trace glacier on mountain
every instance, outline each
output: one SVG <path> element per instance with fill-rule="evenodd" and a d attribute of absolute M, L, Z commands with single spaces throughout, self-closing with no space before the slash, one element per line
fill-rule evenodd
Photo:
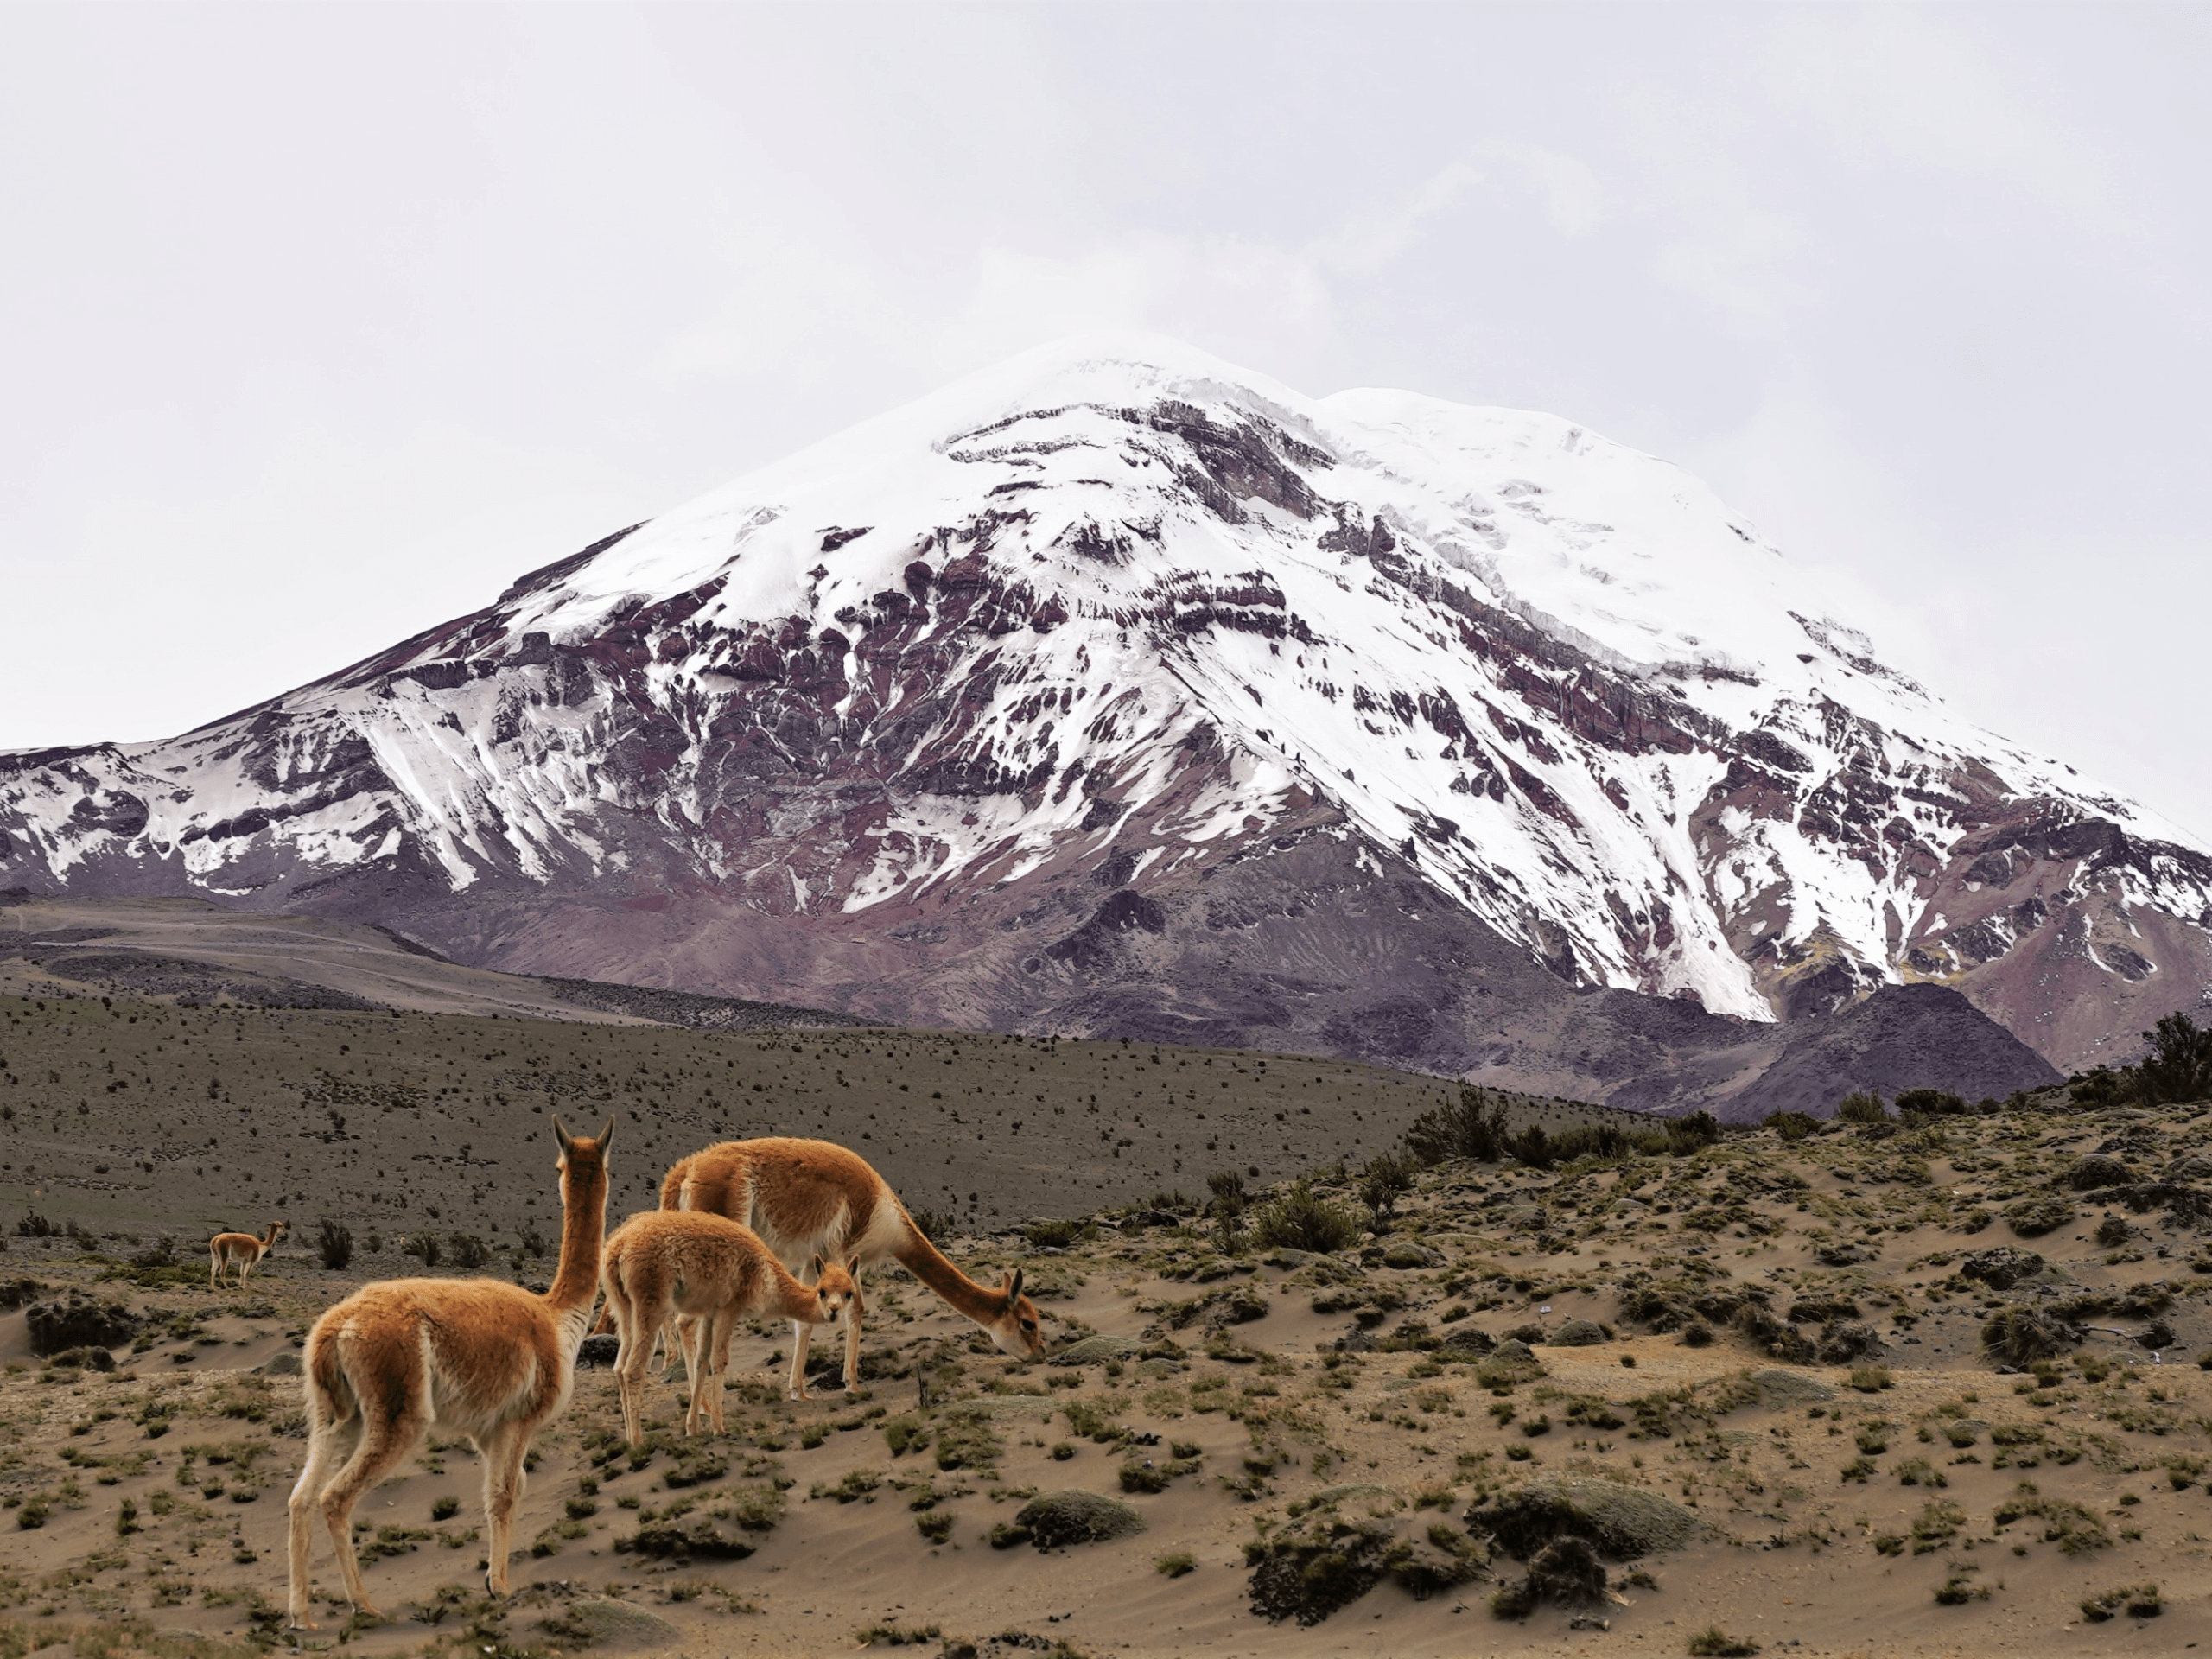
<path fill-rule="evenodd" d="M 804 925 L 861 962 L 874 924 L 919 938 L 931 910 L 1097 865 L 1143 899 L 1289 836 L 1319 835 L 1417 880 L 1570 985 L 1681 998 L 1741 1021 L 1836 1008 L 1883 983 L 1949 982 L 2061 1065 L 2094 1052 L 2118 1017 L 2193 1005 L 2206 979 L 2212 849 L 2154 814 L 1960 719 L 1824 609 L 1802 575 L 1693 476 L 1562 419 L 1369 389 L 1313 398 L 1170 341 L 1071 341 L 1029 353 L 838 435 L 523 578 L 489 607 L 225 721 L 164 742 L 0 755 L 0 886 L 196 893 L 255 905 L 387 908 L 558 888 L 646 906 L 689 893 L 734 941 L 760 917 L 760 968 L 731 967 L 717 988 L 762 996 L 808 952 Z M 1000 950 L 977 922 L 968 960 L 1003 1019 L 1022 999 L 1004 986 L 1076 971 L 1019 938 Z M 504 966 L 533 959 L 510 909 L 495 952 Z M 849 966 L 830 989 L 867 1011 L 866 969 Z M 2078 1000 L 2107 979 L 2113 994 L 2086 1014 L 2035 1001 Z M 629 974 L 677 971 L 645 946 Z"/>

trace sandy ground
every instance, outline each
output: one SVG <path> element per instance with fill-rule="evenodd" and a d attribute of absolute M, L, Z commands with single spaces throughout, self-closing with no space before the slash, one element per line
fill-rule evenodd
<path fill-rule="evenodd" d="M 315 1558 L 323 1626 L 303 1643 L 365 1652 L 651 1650 L 712 1656 L 842 1653 L 902 1638 L 922 1653 L 1153 1655 L 1685 1652 L 1712 1627 L 1772 1654 L 2183 1653 L 2209 1636 L 2212 1377 L 2193 1362 L 2212 1338 L 2210 1256 L 2165 1211 L 2212 1129 L 2204 1107 L 2094 1114 L 2025 1109 L 1905 1129 L 1832 1126 L 1790 1145 L 1764 1129 L 1700 1149 L 1543 1167 L 1456 1162 L 1421 1174 L 1378 1233 L 1334 1252 L 1291 1255 L 1197 1217 L 1108 1213 L 1061 1249 L 1008 1231 L 953 1239 L 955 1257 L 978 1280 L 1021 1264 L 1045 1309 L 1053 1356 L 1095 1337 L 1088 1363 L 1013 1363 L 896 1268 L 873 1275 L 862 1388 L 786 1403 L 777 1389 L 785 1333 L 761 1327 L 739 1338 L 726 1436 L 685 1443 L 675 1384 L 656 1385 L 647 1448 L 623 1449 L 611 1377 L 584 1370 L 569 1411 L 542 1439 L 518 1532 L 514 1599 L 483 1599 L 474 1454 L 436 1440 L 362 1506 L 369 1582 L 387 1618 L 348 1621 L 326 1543 Z M 302 1248 L 280 1251 L 242 1293 L 130 1261 L 120 1239 L 10 1240 L 0 1273 L 124 1300 L 141 1323 L 110 1373 L 41 1363 L 18 1310 L 0 1315 L 0 1651 L 31 1653 L 65 1638 L 208 1655 L 282 1642 L 283 1502 L 303 1452 L 297 1378 L 283 1373 L 315 1314 L 364 1280 L 416 1267 L 392 1252 L 327 1273 Z M 1608 1562 L 1605 1600 L 1500 1618 L 1491 1599 L 1526 1569 L 1469 1519 L 1471 1507 L 1563 1476 L 1608 1482 L 1679 1504 L 1693 1524 L 1686 1546 Z M 1389 1574 L 1309 1625 L 1255 1612 L 1248 1551 L 1336 1524 L 1418 1541 L 1441 1528 L 1465 1576 L 1420 1599 Z M 1051 1551 L 992 1541 L 1035 1495 L 1074 1489 L 1117 1498 L 1142 1522 L 1134 1536 Z M 2012 1307 L 2092 1327 L 2034 1375 L 2003 1375 L 1983 1351 L 1984 1323 Z M 655 1516 L 684 1505 L 749 1554 L 657 1558 L 629 1547 Z M 2078 1158 L 2102 1147 L 2141 1180 L 2172 1176 L 2145 1210 L 2071 1185 Z M 2003 1289 L 1963 1271 L 1993 1246 L 2037 1253 L 2040 1265 Z M 2153 1584 L 2159 1611 L 2087 1618 L 2084 1599 Z M 2023 1197 L 2061 1205 L 2060 1225 L 2024 1238 L 2001 1217 Z M 1803 1356 L 1852 1325 L 1871 1351 L 1846 1363 Z M 552 1192 L 551 1171 L 518 1156 L 495 1179 Z M 1535 1338 L 1526 1364 L 1478 1351 L 1517 1331 Z M 1323 1179 L 1321 1199 L 1351 1211 L 1355 1181 Z M 1573 1319 L 1605 1326 L 1587 1346 L 1557 1344 Z M 633 1152 L 654 1177 L 678 1144 Z"/>

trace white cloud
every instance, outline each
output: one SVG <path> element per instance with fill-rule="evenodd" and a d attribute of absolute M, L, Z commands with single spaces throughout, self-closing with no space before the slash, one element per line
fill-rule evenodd
<path fill-rule="evenodd" d="M 316 433 L 296 434 L 249 478 L 204 480 L 200 493 L 113 498 L 86 512 L 75 550 L 63 556 L 10 558 L 5 582 L 14 615 L 74 616 L 83 638 L 60 652 L 41 645 L 47 671 L 0 699 L 0 747 L 159 737 L 223 715 L 339 668 L 442 620 L 487 603 L 516 575 L 663 506 L 643 483 L 588 455 L 523 448 L 433 423 L 372 448 Z"/>

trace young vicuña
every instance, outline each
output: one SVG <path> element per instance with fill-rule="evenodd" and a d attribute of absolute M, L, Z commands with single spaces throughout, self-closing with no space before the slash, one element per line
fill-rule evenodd
<path fill-rule="evenodd" d="M 570 1136 L 556 1120 L 563 1217 L 557 1273 L 543 1295 L 493 1280 L 410 1279 L 369 1284 L 325 1312 L 309 1333 L 303 1358 L 308 1443 L 304 1467 L 289 1499 L 289 1617 L 293 1625 L 309 1628 L 309 1560 L 313 1518 L 319 1510 L 331 1535 L 351 1604 L 372 1615 L 352 1539 L 352 1515 L 359 1498 L 391 1473 L 434 1423 L 469 1439 L 481 1459 L 490 1592 L 505 1595 L 513 1516 L 523 1488 L 524 1459 L 533 1436 L 566 1406 L 576 1357 L 596 1300 L 608 1184 L 605 1157 L 613 1125 L 594 1139 Z"/>
<path fill-rule="evenodd" d="M 626 1438 L 632 1446 L 642 1444 L 643 1380 L 657 1337 L 670 1322 L 680 1319 L 690 1396 L 684 1425 L 686 1435 L 695 1433 L 703 1414 L 715 1433 L 723 1430 L 723 1382 L 731 1337 L 739 1319 L 764 1314 L 779 1314 L 802 1327 L 861 1315 L 862 1305 L 849 1268 L 817 1256 L 809 1267 L 817 1281 L 810 1287 L 796 1278 L 750 1228 L 718 1214 L 664 1210 L 632 1217 L 607 1240 L 601 1274 L 621 1346 L 616 1364 Z"/>

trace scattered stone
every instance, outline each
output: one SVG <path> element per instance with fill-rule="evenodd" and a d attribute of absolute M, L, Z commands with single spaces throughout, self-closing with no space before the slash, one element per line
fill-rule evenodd
<path fill-rule="evenodd" d="M 1817 1379 L 1801 1372 L 1775 1369 L 1765 1369 L 1752 1373 L 1747 1381 L 1758 1391 L 1761 1403 L 1774 1408 L 1789 1408 L 1832 1402 L 1836 1396 L 1835 1390 Z"/>
<path fill-rule="evenodd" d="M 2136 1179 L 2133 1171 L 2119 1158 L 2099 1154 L 2090 1154 L 2081 1158 L 2060 1178 L 2062 1185 L 2081 1191 L 2129 1185 Z"/>
<path fill-rule="evenodd" d="M 1491 1355 L 1497 1346 L 1497 1341 L 1483 1330 L 1471 1324 L 1459 1323 L 1446 1327 L 1436 1351 L 1437 1358 L 1449 1360 L 1456 1357 L 1478 1358 Z"/>
<path fill-rule="evenodd" d="M 1885 1346 L 1872 1325 L 1866 1321 L 1845 1319 L 1833 1322 L 1825 1330 L 1815 1357 L 1822 1364 L 1844 1365 L 1881 1355 Z"/>
<path fill-rule="evenodd" d="M 1527 1573 L 1519 1583 L 1502 1587 L 1491 1599 L 1492 1611 L 1500 1618 L 1525 1618 L 1540 1605 L 1549 1605 L 1568 1607 L 1589 1607 L 1605 1602 L 1605 1570 L 1590 1542 L 1578 1536 L 1563 1536 L 1546 1545 L 1529 1560 Z"/>
<path fill-rule="evenodd" d="M 2003 1217 L 2018 1236 L 2033 1238 L 2065 1225 L 2074 1219 L 2076 1212 L 2071 1204 L 2054 1196 L 2033 1196 L 2019 1199 L 2006 1206 Z"/>
<path fill-rule="evenodd" d="M 1308 1628 L 1362 1596 L 1388 1576 L 1421 1600 L 1468 1581 L 1481 1573 L 1490 1554 L 1485 1545 L 1450 1526 L 1375 1516 L 1348 1520 L 1334 1512 L 1335 1498 L 1388 1490 L 1350 1485 L 1316 1495 L 1305 1515 L 1247 1549 L 1252 1611 L 1273 1622 L 1291 1618 Z"/>
<path fill-rule="evenodd" d="M 582 1646 L 646 1646 L 671 1652 L 682 1643 L 682 1633 L 678 1627 L 657 1613 L 609 1596 L 582 1598 L 571 1602 L 556 1617 L 543 1624 L 547 1632 Z"/>
<path fill-rule="evenodd" d="M 1382 1254 L 1382 1260 L 1385 1267 L 1399 1269 L 1433 1268 L 1444 1266 L 1446 1259 L 1439 1252 L 1411 1241 L 1399 1241 L 1392 1243 Z"/>
<path fill-rule="evenodd" d="M 1050 1363 L 1060 1367 L 1073 1367 L 1100 1363 L 1115 1359 L 1126 1359 L 1140 1352 L 1144 1345 L 1141 1342 L 1125 1336 L 1102 1333 L 1079 1338 L 1051 1357 Z"/>
<path fill-rule="evenodd" d="M 1550 1345 L 1566 1347 L 1596 1345 L 1611 1340 L 1610 1333 L 1599 1323 L 1585 1319 L 1571 1319 L 1564 1322 L 1549 1338 Z"/>
<path fill-rule="evenodd" d="M 601 1368 L 612 1367 L 620 1353 L 620 1341 L 616 1335 L 602 1333 L 585 1337 L 578 1348 L 575 1363 L 580 1367 Z"/>
<path fill-rule="evenodd" d="M 2046 1263 L 2040 1253 L 2001 1246 L 1967 1254 L 1960 1263 L 1960 1271 L 1965 1277 L 1980 1281 L 1999 1291 L 2010 1290 L 2015 1285 L 2042 1272 Z"/>
<path fill-rule="evenodd" d="M 1786 1317 L 1793 1323 L 1828 1324 L 1837 1320 L 1859 1318 L 1862 1312 L 1855 1300 L 1847 1295 L 1824 1295 L 1801 1299 L 1792 1304 Z"/>
<path fill-rule="evenodd" d="M 1050 1549 L 1081 1544 L 1112 1541 L 1142 1531 L 1147 1524 L 1140 1510 L 1118 1500 L 1082 1490 L 1043 1494 L 1031 1500 L 1018 1512 L 1014 1523 L 1038 1549 Z"/>
<path fill-rule="evenodd" d="M 73 1367 L 111 1373 L 117 1368 L 111 1351 L 105 1348 L 88 1346 L 71 1349 L 49 1356 L 48 1363 L 58 1367 Z"/>
<path fill-rule="evenodd" d="M 25 1313 L 32 1353 L 44 1357 L 67 1350 L 87 1347 L 111 1349 L 131 1339 L 143 1322 L 122 1304 L 98 1302 L 80 1291 L 73 1289 L 51 1300 L 30 1304 Z"/>
<path fill-rule="evenodd" d="M 302 1374 L 303 1368 L 301 1356 L 293 1351 L 277 1353 L 256 1369 L 256 1374 L 270 1376 L 297 1376 Z"/>
<path fill-rule="evenodd" d="M 2173 1161 L 2164 1173 L 2163 1180 L 2169 1183 L 2190 1183 L 2212 1180 L 2212 1158 L 2201 1154 L 2193 1153 L 2183 1155 Z"/>
<path fill-rule="evenodd" d="M 1862 1245 L 1847 1243 L 1823 1246 L 1815 1251 L 1815 1258 L 1821 1265 L 1835 1268 L 1854 1265 L 1871 1259 L 1874 1252 Z"/>
<path fill-rule="evenodd" d="M 1815 1359 L 1815 1347 L 1796 1327 L 1758 1301 L 1746 1301 L 1738 1310 L 1732 1322 L 1737 1330 L 1761 1348 L 1769 1357 L 1792 1363 L 1807 1363 Z"/>
<path fill-rule="evenodd" d="M 1486 1497 L 1466 1511 L 1465 1524 L 1471 1532 L 1491 1538 L 1506 1554 L 1525 1561 L 1558 1538 L 1583 1539 L 1607 1557 L 1625 1561 L 1686 1546 L 1701 1524 L 1692 1511 L 1653 1492 L 1605 1480 L 1571 1477 L 1541 1482 Z"/>

